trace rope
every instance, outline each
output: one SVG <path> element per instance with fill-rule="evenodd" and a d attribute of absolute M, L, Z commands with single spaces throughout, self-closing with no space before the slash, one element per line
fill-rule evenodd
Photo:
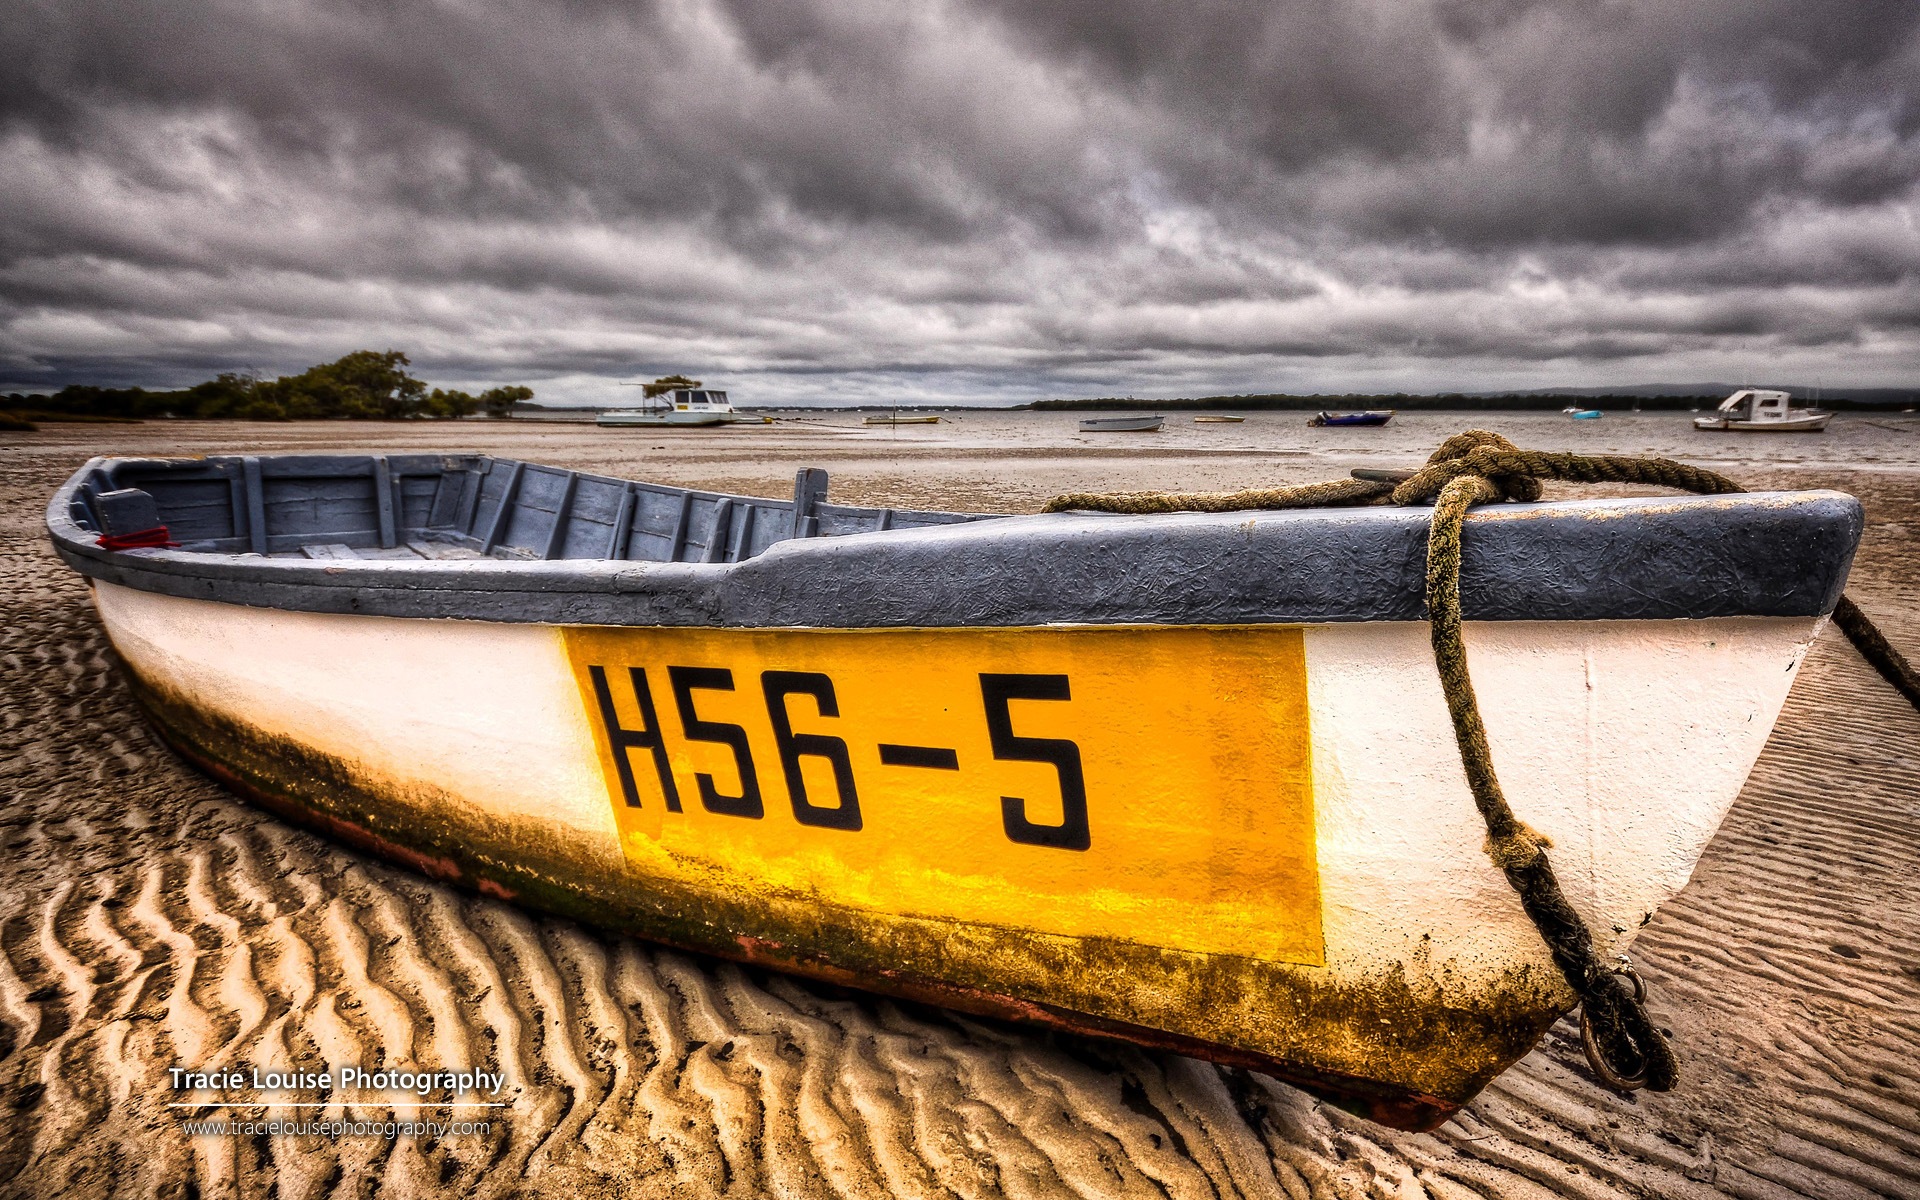
<path fill-rule="evenodd" d="M 1105 494 L 1075 493 L 1056 496 L 1041 510 L 1048 513 L 1077 510 L 1138 514 L 1185 512 L 1221 513 L 1254 510 L 1276 510 L 1353 505 L 1385 500 L 1393 490 L 1393 484 L 1351 478 L 1299 486 L 1220 493 L 1137 492 Z"/>
<path fill-rule="evenodd" d="M 1671 1090 L 1678 1076 L 1672 1051 L 1626 982 L 1601 961 L 1586 925 L 1564 896 L 1546 853 L 1547 840 L 1515 817 L 1497 779 L 1466 660 L 1459 593 L 1462 528 L 1470 505 L 1497 497 L 1498 484 L 1479 474 L 1456 474 L 1442 486 L 1429 529 L 1427 595 L 1432 647 L 1469 787 L 1488 833 L 1488 853 L 1507 878 L 1567 982 L 1581 998 L 1585 1018 L 1614 1077 L 1661 1091 Z M 1425 482 L 1419 475 L 1402 487 Z M 1530 478 L 1531 490 L 1537 494 L 1538 481 Z"/>
<path fill-rule="evenodd" d="M 1883 678 L 1920 710 L 1920 675 L 1888 641 L 1851 599 L 1843 595 L 1832 615 L 1835 623 Z"/>
<path fill-rule="evenodd" d="M 1219 493 L 1066 494 L 1052 499 L 1042 511 L 1099 511 L 1120 513 L 1217 512 L 1434 501 L 1429 531 L 1426 594 L 1433 652 L 1469 788 L 1487 831 L 1486 853 L 1505 875 L 1569 985 L 1581 999 L 1583 1039 L 1590 1063 L 1603 1081 L 1619 1089 L 1671 1090 L 1677 1080 L 1677 1064 L 1668 1043 L 1645 1009 L 1645 984 L 1629 967 L 1613 968 L 1599 959 L 1589 928 L 1564 896 L 1546 852 L 1552 842 L 1516 817 L 1498 782 L 1465 658 L 1459 588 L 1462 530 L 1471 505 L 1498 500 L 1532 501 L 1541 497 L 1541 480 L 1639 483 L 1704 494 L 1735 494 L 1745 489 L 1717 474 L 1668 459 L 1579 455 L 1522 450 L 1494 432 L 1471 430 L 1447 439 L 1420 470 L 1400 478 L 1396 472 L 1355 472 L 1359 478 L 1300 486 Z M 1920 709 L 1920 677 L 1849 598 L 1842 597 L 1833 614 L 1835 623 L 1876 670 Z"/>

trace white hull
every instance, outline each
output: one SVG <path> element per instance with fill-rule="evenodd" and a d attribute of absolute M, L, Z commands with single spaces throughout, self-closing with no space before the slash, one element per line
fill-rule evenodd
<path fill-rule="evenodd" d="M 504 841 L 565 845 L 572 860 L 617 878 L 624 869 L 619 832 L 583 704 L 555 626 L 300 613 L 182 599 L 96 583 L 96 602 L 114 645 L 144 684 L 196 709 L 337 761 L 379 796 L 427 798 L 462 811 L 417 814 L 501 831 Z M 1553 860 L 1568 895 L 1610 954 L 1626 949 L 1646 917 L 1683 885 L 1754 763 L 1821 619 L 1736 617 L 1704 620 L 1474 623 L 1466 631 L 1474 678 L 1502 781 L 1519 815 L 1554 840 Z M 1555 977 L 1544 945 L 1482 847 L 1486 836 L 1464 781 L 1423 624 L 1321 625 L 1304 630 L 1325 966 L 1290 966 L 1320 983 L 1366 985 L 1397 974 L 1436 998 L 1463 1001 L 1524 966 Z M 1233 853 L 1231 830 L 1220 831 L 1221 854 Z"/>
<path fill-rule="evenodd" d="M 601 412 L 596 419 L 596 424 L 603 427 L 706 427 L 730 423 L 738 419 L 727 414 L 708 412 L 674 412 L 656 413 L 634 412 Z"/>
<path fill-rule="evenodd" d="M 1732 420 L 1716 417 L 1701 417 L 1694 420 L 1695 428 L 1704 431 L 1754 432 L 1813 432 L 1823 430 L 1831 420 L 1830 412 L 1807 416 L 1795 416 L 1784 419 L 1767 421 Z"/>

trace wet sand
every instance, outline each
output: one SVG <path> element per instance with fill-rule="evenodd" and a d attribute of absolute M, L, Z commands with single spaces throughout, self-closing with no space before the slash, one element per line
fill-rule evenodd
<path fill-rule="evenodd" d="M 1920 1197 L 1920 719 L 1830 631 L 1814 651 L 1754 776 L 1687 887 L 1643 932 L 1635 954 L 1682 1057 L 1681 1090 L 1622 1098 L 1593 1086 L 1570 1022 L 1436 1134 L 1396 1135 L 1246 1072 L 902 1005 L 662 950 L 439 886 L 341 849 L 244 806 L 173 757 L 141 724 L 77 578 L 50 553 L 40 522 L 47 496 L 88 455 L 337 449 L 478 449 L 617 474 L 781 496 L 798 466 L 827 466 L 836 500 L 1021 512 L 1062 490 L 1242 486 L 1333 477 L 1356 465 L 1412 465 L 1447 433 L 1481 424 L 1532 447 L 1679 454 L 1757 486 L 1837 486 L 1863 497 L 1870 521 L 1850 590 L 1911 658 L 1920 652 L 1920 420 L 1841 417 L 1829 434 L 1786 438 L 1693 436 L 1678 413 L 1571 424 L 1550 416 L 1422 415 L 1379 432 L 1306 431 L 1297 414 L 1257 415 L 1241 426 L 1191 426 L 1177 416 L 1159 440 L 1076 434 L 1072 415 L 967 415 L 944 426 L 870 430 L 843 413 L 806 422 L 673 435 L 554 424 L 50 426 L 38 434 L 0 434 L 0 795 L 0 1194 L 282 1197 L 386 1195 L 687 1196 L 1666 1197 Z M 503 1069 L 515 1099 L 488 1134 L 432 1139 L 186 1138 L 166 1087 L 166 1067 L 381 1059 Z"/>

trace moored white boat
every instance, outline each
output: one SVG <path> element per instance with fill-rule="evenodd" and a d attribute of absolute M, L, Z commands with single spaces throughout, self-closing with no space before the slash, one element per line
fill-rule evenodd
<path fill-rule="evenodd" d="M 701 427 L 737 423 L 760 423 L 764 419 L 743 417 L 732 407 L 726 391 L 694 387 L 671 388 L 657 396 L 649 395 L 642 407 L 604 410 L 597 415 L 596 424 L 606 427 Z"/>
<path fill-rule="evenodd" d="M 1079 421 L 1079 429 L 1084 432 L 1157 432 L 1163 427 L 1165 418 L 1161 415 L 1140 416 L 1122 416 L 1085 418 Z"/>
<path fill-rule="evenodd" d="M 1791 392 L 1765 389 L 1741 389 L 1733 393 L 1719 405 L 1714 414 L 1695 418 L 1694 428 L 1705 431 L 1779 432 L 1815 432 L 1823 430 L 1830 421 L 1833 414 L 1816 408 L 1797 408 L 1791 405 Z"/>
<path fill-rule="evenodd" d="M 802 472 L 792 501 L 681 491 L 482 456 L 394 455 L 92 461 L 53 497 L 47 520 L 58 553 L 84 575 L 140 700 L 172 745 L 262 804 L 438 876 L 676 945 L 933 1002 L 1177 1049 L 1265 1070 L 1405 1127 L 1439 1121 L 1523 1053 L 1574 999 L 1484 846 L 1421 618 L 1427 512 L 1412 508 L 1144 516 L 1077 514 L 998 518 L 830 505 L 821 473 Z M 1612 954 L 1683 883 L 1761 749 L 1804 653 L 1840 593 L 1862 518 L 1850 496 L 1816 492 L 1489 506 L 1468 517 L 1462 594 L 1476 687 L 1506 790 L 1527 823 L 1549 835 L 1567 894 Z"/>

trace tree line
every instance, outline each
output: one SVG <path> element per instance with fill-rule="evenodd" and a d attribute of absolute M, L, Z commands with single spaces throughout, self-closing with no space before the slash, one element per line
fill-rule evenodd
<path fill-rule="evenodd" d="M 229 372 L 183 389 L 160 391 L 73 384 L 50 395 L 8 395 L 6 406 L 20 425 L 35 417 L 48 420 L 177 418 L 257 420 L 359 419 L 363 420 L 440 419 L 464 417 L 483 412 L 489 417 L 508 418 L 515 403 L 533 398 L 533 389 L 518 385 L 494 387 L 475 395 L 460 390 L 432 388 L 409 371 L 410 361 L 403 352 L 359 350 L 299 373 L 270 379 Z"/>

